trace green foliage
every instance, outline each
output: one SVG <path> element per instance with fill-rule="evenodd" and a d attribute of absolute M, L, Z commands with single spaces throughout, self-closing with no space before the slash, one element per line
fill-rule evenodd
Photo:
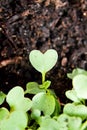
<path fill-rule="evenodd" d="M 32 105 L 32 101 L 28 98 L 25 98 L 24 95 L 24 91 L 21 87 L 17 86 L 15 87 L 9 91 L 9 92 L 6 97 L 6 100 L 10 107 L 10 111 L 7 109 L 2 107 L 1 109 L 0 107 L 0 130 L 17 130 L 15 129 L 20 130 L 25 130 L 26 127 L 28 122 L 28 117 L 26 111 L 27 113 L 28 109 L 29 111 Z"/>
<path fill-rule="evenodd" d="M 71 90 L 69 90 L 65 92 L 66 97 L 73 101 L 78 103 L 82 101 L 81 100 L 77 95 L 76 91 L 73 89 Z"/>
<path fill-rule="evenodd" d="M 29 93 L 30 94 L 36 94 L 42 92 L 46 92 L 46 90 L 50 87 L 51 81 L 50 81 L 46 80 L 48 81 L 42 82 L 44 83 L 39 85 L 37 82 L 31 82 L 27 83 L 26 88 L 25 94 Z"/>
<path fill-rule="evenodd" d="M 58 58 L 58 56 L 57 52 L 53 49 L 48 49 L 50 50 L 47 50 L 44 54 L 42 53 L 38 50 L 34 50 L 30 52 L 29 58 L 31 63 L 34 68 L 42 74 L 42 82 L 46 81 L 45 80 L 45 75 L 48 71 L 52 69 L 56 63 Z"/>
<path fill-rule="evenodd" d="M 7 109 L 3 107 L 1 108 L 0 109 L 0 121 L 1 121 L 9 116 L 9 112 L 8 109 Z"/>
<path fill-rule="evenodd" d="M 63 106 L 65 107 L 61 107 L 60 103 L 54 91 L 50 89 L 49 89 L 51 82 L 52 81 L 46 80 L 45 81 L 45 76 L 48 71 L 53 68 L 57 61 L 58 56 L 56 51 L 52 49 L 48 50 L 44 54 L 37 50 L 35 50 L 31 51 L 29 56 L 31 64 L 32 64 L 34 68 L 42 74 L 42 84 L 38 84 L 37 82 L 30 82 L 26 84 L 26 88 L 24 92 L 23 87 L 17 86 L 11 89 L 7 94 L 2 93 L 4 92 L 0 92 L 0 106 L 1 104 L 0 111 L 0 130 L 87 130 L 87 107 L 86 103 L 87 97 L 87 71 L 78 68 L 73 70 L 72 73 L 67 74 L 69 78 L 73 79 L 72 80 L 72 84 L 73 88 L 70 90 L 66 91 L 66 97 L 71 100 L 71 103 L 68 103 Z M 27 96 L 31 94 L 32 94 L 32 98 L 31 99 Z M 6 109 L 4 106 L 4 101 L 6 105 L 7 104 L 8 104 Z"/>
<path fill-rule="evenodd" d="M 46 117 L 41 117 L 40 122 L 39 121 L 40 126 L 38 130 L 58 130 L 59 125 L 58 125 L 57 121 L 48 116 L 44 116 Z"/>
<path fill-rule="evenodd" d="M 71 79 L 72 79 L 77 75 L 82 74 L 87 76 L 87 71 L 84 70 L 80 68 L 77 68 L 73 70 L 72 73 L 68 73 L 67 76 Z"/>
<path fill-rule="evenodd" d="M 31 63 L 34 68 L 38 71 L 42 73 L 46 73 L 47 72 L 53 68 L 57 61 L 58 55 L 56 51 L 52 49 L 48 49 L 50 50 L 47 50 L 44 54 L 39 51 L 40 50 L 35 50 L 31 51 L 29 56 L 30 60 Z"/>
<path fill-rule="evenodd" d="M 73 87 L 76 92 L 78 97 L 83 99 L 87 99 L 87 75 L 81 74 L 78 75 L 73 78 Z"/>
<path fill-rule="evenodd" d="M 32 104 L 32 102 L 29 98 L 25 98 L 24 95 L 24 91 L 21 87 L 17 86 L 12 89 L 10 91 L 7 95 L 6 98 L 6 100 L 9 105 L 11 109 L 11 111 L 16 110 L 22 110 L 26 112 L 27 111 L 31 108 Z"/>
<path fill-rule="evenodd" d="M 51 81 L 47 81 L 49 80 L 45 81 L 44 80 L 43 84 L 40 85 L 40 88 L 44 88 L 46 90 L 50 87 Z"/>
<path fill-rule="evenodd" d="M 36 82 L 29 82 L 28 84 L 27 82 L 25 94 L 29 93 L 30 94 L 36 94 L 40 92 L 45 92 L 45 90 L 40 88 L 38 83 Z"/>
<path fill-rule="evenodd" d="M 59 124 L 58 130 L 80 130 L 81 125 L 82 121 L 80 117 L 78 117 L 74 116 L 76 117 L 72 116 L 72 117 L 66 114 L 62 114 L 57 118 L 58 126 Z"/>
<path fill-rule="evenodd" d="M 42 93 L 39 93 L 34 96 L 32 100 L 33 104 L 32 108 L 35 109 L 37 109 L 43 112 L 44 115 L 50 115 L 54 112 L 55 108 L 55 98 L 53 97 L 54 96 L 48 93 L 40 92 Z"/>
<path fill-rule="evenodd" d="M 81 104 L 77 104 L 67 103 L 64 108 L 63 111 L 64 113 L 70 115 L 70 116 L 74 116 L 81 117 L 83 119 L 87 119 L 87 107 L 85 105 Z"/>
<path fill-rule="evenodd" d="M 81 128 L 80 126 L 79 130 L 87 130 L 87 108 L 86 104 L 87 96 L 87 71 L 83 70 L 84 69 L 80 69 L 76 68 L 78 69 L 74 69 L 72 73 L 68 74 L 68 77 L 72 79 L 72 83 L 73 87 L 72 90 L 69 90 L 65 93 L 67 97 L 68 98 L 74 102 L 72 103 L 67 103 L 64 107 L 63 112 L 68 115 L 72 117 L 74 116 L 75 117 L 80 117 L 82 119 Z"/>
<path fill-rule="evenodd" d="M 0 130 L 25 130 L 25 128 L 27 125 L 28 119 L 26 113 L 23 111 L 15 111 L 11 113 L 10 113 L 8 117 L 8 118 L 3 119 L 0 123 Z"/>
<path fill-rule="evenodd" d="M 1 91 L 0 94 L 0 105 L 4 102 L 5 98 L 6 95 Z"/>

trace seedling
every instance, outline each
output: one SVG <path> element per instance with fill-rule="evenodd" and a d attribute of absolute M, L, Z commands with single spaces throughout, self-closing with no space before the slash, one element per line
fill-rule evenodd
<path fill-rule="evenodd" d="M 42 84 L 45 80 L 45 76 L 47 72 L 53 68 L 57 61 L 58 57 L 58 55 L 56 51 L 52 49 L 48 49 L 50 50 L 47 50 L 44 54 L 42 53 L 38 50 L 34 50 L 30 52 L 29 58 L 31 63 L 34 68 L 42 74 Z"/>
<path fill-rule="evenodd" d="M 22 87 L 18 86 L 15 87 L 11 89 L 7 94 L 2 93 L 4 92 L 0 92 L 0 106 L 1 104 L 0 111 L 0 130 L 87 130 L 87 108 L 86 104 L 87 96 L 87 73 L 85 70 L 79 69 L 74 69 L 73 72 L 68 74 L 68 77 L 72 79 L 72 84 L 73 88 L 65 93 L 68 99 L 69 98 L 72 102 L 73 103 L 68 103 L 64 105 L 63 109 L 61 109 L 61 107 L 56 95 L 55 92 L 50 89 L 49 88 L 51 83 L 52 82 L 45 79 L 45 76 L 48 71 L 53 68 L 57 61 L 58 56 L 56 51 L 52 49 L 48 50 L 44 54 L 37 50 L 35 50 L 31 51 L 29 57 L 30 61 L 34 68 L 42 74 L 42 84 L 38 84 L 37 82 L 31 82 L 27 83 L 25 92 Z M 4 100 L 10 106 L 6 108 L 3 105 Z M 32 94 L 32 99 L 26 97 L 26 94 Z"/>
<path fill-rule="evenodd" d="M 66 96 L 75 102 L 85 101 L 83 100 L 86 99 L 87 99 L 87 72 L 85 70 L 79 69 L 74 69 L 72 73 L 68 74 L 68 78 L 69 76 L 72 80 L 73 89 L 66 92 Z"/>
<path fill-rule="evenodd" d="M 29 111 L 32 105 L 32 101 L 28 98 L 25 98 L 24 95 L 24 91 L 21 87 L 17 86 L 17 87 L 12 88 L 14 89 L 9 90 L 11 91 L 7 94 L 6 99 L 7 103 L 9 104 L 10 110 L 10 112 L 8 109 L 4 108 L 5 107 L 0 108 L 0 130 L 12 130 L 10 129 L 14 130 L 18 129 L 19 130 L 24 130 L 26 128 L 28 121 L 28 117 L 26 112 Z"/>
<path fill-rule="evenodd" d="M 77 68 L 76 70 L 75 68 L 71 74 L 68 74 L 68 78 L 69 76 L 72 80 L 72 84 L 73 86 L 72 90 L 68 90 L 66 93 L 67 98 L 68 98 L 73 101 L 73 103 L 69 103 L 65 105 L 63 111 L 64 113 L 69 115 L 70 116 L 80 117 L 82 121 L 81 126 L 79 129 L 80 130 L 87 130 L 87 107 L 85 101 L 86 103 L 87 97 L 87 71 L 80 69 Z"/>

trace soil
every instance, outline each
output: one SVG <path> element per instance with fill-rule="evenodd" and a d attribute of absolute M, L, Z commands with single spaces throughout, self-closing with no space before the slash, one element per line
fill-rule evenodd
<path fill-rule="evenodd" d="M 48 49 L 53 49 L 57 50 L 59 57 L 58 61 L 56 65 L 51 71 L 47 73 L 46 78 L 52 81 L 51 87 L 56 93 L 62 102 L 66 102 L 66 99 L 64 94 L 67 89 L 71 89 L 72 85 L 71 80 L 67 78 L 67 73 L 72 71 L 73 69 L 78 67 L 87 70 L 87 0 L 0 0 L 0 90 L 1 90 L 6 93 L 12 88 L 15 86 L 21 86 L 25 89 L 26 87 L 26 83 L 31 81 L 35 81 L 39 83 L 41 83 L 41 74 L 36 71 L 31 65 L 29 61 L 29 54 L 31 50 L 36 49 L 40 50 L 40 51 L 44 52 Z"/>

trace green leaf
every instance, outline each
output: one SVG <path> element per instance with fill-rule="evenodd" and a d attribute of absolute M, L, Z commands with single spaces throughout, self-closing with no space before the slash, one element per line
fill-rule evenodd
<path fill-rule="evenodd" d="M 28 84 L 27 82 L 25 94 L 27 93 L 32 94 L 36 94 L 40 92 L 44 92 L 46 91 L 42 88 L 40 88 L 38 83 L 34 82 L 29 82 Z"/>
<path fill-rule="evenodd" d="M 53 116 L 58 116 L 60 113 L 61 107 L 59 102 L 58 99 L 55 99 L 55 109 L 52 115 Z"/>
<path fill-rule="evenodd" d="M 69 119 L 69 123 L 68 124 L 69 130 L 80 130 L 82 122 L 81 118 L 77 117 L 72 117 L 70 118 Z"/>
<path fill-rule="evenodd" d="M 37 130 L 60 130 L 58 129 L 59 127 L 59 126 L 56 120 L 53 119 L 49 117 L 42 117 L 42 119 L 40 123 L 40 128 Z M 64 130 L 65 130 L 65 129 L 64 128 Z"/>
<path fill-rule="evenodd" d="M 50 50 L 47 50 L 44 54 L 42 53 L 38 50 L 34 50 L 30 52 L 29 58 L 32 65 L 36 70 L 42 73 L 45 73 L 52 69 L 56 63 L 58 58 L 58 56 L 57 52 L 53 49 L 48 49 Z"/>
<path fill-rule="evenodd" d="M 45 90 L 50 87 L 51 81 L 48 80 L 43 83 L 44 84 L 39 85 L 39 87 L 45 89 Z"/>
<path fill-rule="evenodd" d="M 9 118 L 3 120 L 0 125 L 0 129 L 3 130 L 25 130 L 25 129 L 27 126 L 28 118 L 25 112 L 21 111 L 15 111 L 11 113 L 9 117 Z"/>
<path fill-rule="evenodd" d="M 32 104 L 32 102 L 29 98 L 25 98 L 24 95 L 24 91 L 21 87 L 17 86 L 17 87 L 12 88 L 8 94 L 7 95 L 6 100 L 8 104 L 9 104 L 12 110 L 20 110 L 27 111 L 31 108 Z"/>
<path fill-rule="evenodd" d="M 72 73 L 68 73 L 67 76 L 68 77 L 71 79 L 72 79 L 77 75 L 82 74 L 87 76 L 87 71 L 84 70 L 79 68 L 77 68 L 73 70 Z"/>
<path fill-rule="evenodd" d="M 0 93 L 0 106 L 4 101 L 6 96 L 1 90 Z"/>
<path fill-rule="evenodd" d="M 46 115 L 50 115 L 54 112 L 55 106 L 55 98 L 53 97 L 54 96 L 47 93 L 42 92 L 37 94 L 33 97 L 32 102 L 33 100 L 33 109 L 37 109 L 43 112 L 45 116 Z"/>
<path fill-rule="evenodd" d="M 72 116 L 81 117 L 83 119 L 87 119 L 87 107 L 83 105 L 77 105 L 69 103 L 65 105 L 63 111 L 64 113 L 69 115 Z"/>
<path fill-rule="evenodd" d="M 87 99 L 87 76 L 82 74 L 80 74 L 76 76 L 73 78 L 73 87 L 77 94 L 78 98 L 80 98 Z"/>
<path fill-rule="evenodd" d="M 71 89 L 73 90 L 70 90 L 66 91 L 65 96 L 66 94 L 66 97 L 75 102 L 81 102 L 81 98 L 80 100 L 77 96 L 77 92 L 76 94 L 75 90 Z"/>
<path fill-rule="evenodd" d="M 6 108 L 2 107 L 1 109 L 0 107 L 0 121 L 1 121 L 9 116 L 9 112 Z"/>
<path fill-rule="evenodd" d="M 69 116 L 65 114 L 61 114 L 58 118 L 57 121 L 59 125 L 58 130 L 70 130 L 68 128 L 68 124 Z"/>
<path fill-rule="evenodd" d="M 81 125 L 82 121 L 80 117 L 71 117 L 65 114 L 61 114 L 58 118 L 57 121 L 59 125 L 59 129 L 57 130 L 80 130 Z"/>

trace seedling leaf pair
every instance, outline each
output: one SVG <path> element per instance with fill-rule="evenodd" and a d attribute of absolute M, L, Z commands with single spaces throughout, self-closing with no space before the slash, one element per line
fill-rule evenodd
<path fill-rule="evenodd" d="M 57 121 L 59 125 L 59 126 L 58 130 L 80 130 L 81 125 L 82 121 L 80 117 L 73 117 L 75 116 L 71 117 L 70 116 L 66 114 L 62 114 L 58 117 Z"/>
<path fill-rule="evenodd" d="M 28 84 L 27 82 L 25 94 L 27 93 L 32 94 L 36 94 L 40 92 L 44 92 L 46 91 L 42 88 L 43 89 L 40 88 L 38 83 L 36 82 L 29 82 Z"/>
<path fill-rule="evenodd" d="M 36 82 L 31 82 L 27 83 L 26 88 L 25 95 L 27 93 L 32 94 L 36 94 L 42 92 L 46 92 L 47 88 L 50 86 L 51 82 L 47 80 L 48 81 L 46 81 L 42 84 L 40 85 Z"/>
<path fill-rule="evenodd" d="M 86 119 L 87 117 L 87 107 L 84 105 L 79 104 L 77 105 L 71 103 L 67 103 L 64 108 L 63 112 L 68 115 L 82 118 L 82 119 Z"/>
<path fill-rule="evenodd" d="M 67 76 L 71 79 L 72 79 L 77 75 L 82 74 L 87 76 L 87 72 L 84 70 L 80 68 L 76 68 L 78 69 L 75 69 L 71 72 L 73 73 L 68 73 Z"/>
<path fill-rule="evenodd" d="M 38 71 L 42 73 L 45 72 L 45 73 L 52 69 L 56 63 L 57 61 L 58 55 L 56 51 L 52 49 L 48 49 L 50 50 L 47 50 L 44 54 L 39 51 L 40 50 L 35 50 L 31 51 L 29 56 L 30 60 L 31 63 L 34 68 Z"/>
<path fill-rule="evenodd" d="M 37 130 L 59 130 L 59 126 L 56 120 L 53 119 L 49 117 L 44 116 L 46 117 L 41 117 L 40 128 Z"/>
<path fill-rule="evenodd" d="M 22 111 L 15 111 L 9 114 L 8 118 L 4 119 L 0 122 L 0 129 L 3 130 L 25 130 L 26 126 L 27 126 L 28 120 L 26 113 Z"/>
<path fill-rule="evenodd" d="M 32 102 L 29 98 L 25 98 L 24 95 L 24 91 L 21 87 L 17 86 L 17 87 L 12 88 L 9 92 L 6 97 L 6 100 L 9 105 L 11 109 L 10 108 L 10 112 L 6 109 L 5 108 L 1 108 L 0 111 L 0 117 L 1 115 L 0 122 L 0 129 L 3 130 L 7 130 L 5 129 L 10 130 L 25 130 L 25 129 L 27 125 L 28 121 L 27 113 L 26 113 L 29 109 L 30 111 L 31 105 L 32 107 Z"/>
<path fill-rule="evenodd" d="M 18 87 L 15 87 L 12 89 L 10 91 L 7 95 L 6 100 L 7 102 L 10 106 L 12 111 L 17 110 L 22 110 L 26 112 L 27 111 L 31 108 L 32 104 L 32 102 L 29 98 L 25 98 L 24 95 L 24 91 L 21 87 L 17 86 Z"/>
<path fill-rule="evenodd" d="M 45 80 L 45 74 L 50 70 L 53 68 L 57 61 L 58 57 L 57 51 L 53 50 L 55 49 L 50 49 L 48 50 L 43 54 L 44 53 L 42 53 L 38 50 L 34 50 L 30 52 L 29 58 L 31 63 L 34 68 L 42 74 L 42 84 Z"/>
<path fill-rule="evenodd" d="M 67 75 L 72 79 L 73 89 L 72 90 L 68 90 L 66 93 L 67 98 L 68 98 L 73 101 L 76 102 L 80 102 L 84 100 L 85 99 L 87 99 L 87 72 L 84 70 L 80 69 L 77 69 L 73 70 L 72 74 Z"/>

